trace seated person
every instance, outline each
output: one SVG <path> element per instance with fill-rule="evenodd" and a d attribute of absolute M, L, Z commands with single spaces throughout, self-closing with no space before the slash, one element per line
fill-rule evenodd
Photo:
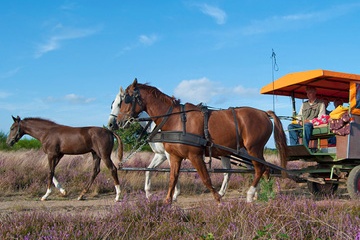
<path fill-rule="evenodd" d="M 336 99 L 333 104 L 334 104 L 335 110 L 338 106 L 343 104 L 343 101 L 340 99 Z"/>
<path fill-rule="evenodd" d="M 328 146 L 331 147 L 335 146 L 336 144 L 336 137 L 334 136 L 328 139 Z M 338 106 L 343 105 L 343 101 L 340 99 L 336 99 L 333 103 L 335 108 L 335 110 Z"/>
<path fill-rule="evenodd" d="M 299 134 L 303 132 L 304 127 L 304 145 L 308 146 L 313 128 L 313 124 L 312 124 L 311 120 L 315 118 L 319 118 L 323 115 L 325 115 L 325 106 L 323 102 L 319 99 L 317 99 L 316 90 L 314 87 L 307 86 L 306 91 L 308 100 L 303 103 L 300 109 L 299 113 L 297 117 L 297 123 L 293 123 L 288 126 L 290 141 L 290 145 L 299 145 Z"/>
<path fill-rule="evenodd" d="M 329 115 L 331 111 L 330 111 L 327 109 L 329 104 L 329 99 L 325 98 L 322 100 L 325 106 L 325 109 L 326 115 Z"/>

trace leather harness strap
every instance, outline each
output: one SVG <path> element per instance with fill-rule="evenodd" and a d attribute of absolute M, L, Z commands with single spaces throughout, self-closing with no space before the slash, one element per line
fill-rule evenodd
<path fill-rule="evenodd" d="M 173 108 L 171 105 L 166 115 L 163 119 L 161 123 L 155 127 L 151 133 L 148 137 L 148 139 L 150 142 L 155 135 L 156 135 L 166 122 L 171 114 L 171 113 L 173 109 Z"/>
<path fill-rule="evenodd" d="M 238 125 L 238 124 L 235 111 L 233 107 L 230 107 L 230 108 L 232 111 L 234 119 L 235 127 L 236 134 L 237 148 L 237 152 L 241 151 L 240 150 L 239 136 L 240 136 Z"/>

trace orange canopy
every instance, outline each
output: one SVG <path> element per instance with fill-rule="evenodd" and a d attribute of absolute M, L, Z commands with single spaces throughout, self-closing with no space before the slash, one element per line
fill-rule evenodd
<path fill-rule="evenodd" d="M 350 82 L 360 82 L 360 75 L 323 70 L 319 69 L 320 70 L 314 70 L 299 72 L 291 73 L 286 75 L 263 87 L 260 92 L 262 94 L 270 94 L 288 96 L 292 96 L 296 98 L 305 99 L 307 98 L 306 93 L 306 86 L 314 86 L 317 90 L 317 94 L 319 98 L 327 98 L 331 101 L 339 98 L 343 100 L 343 102 L 349 102 L 349 96 Z"/>

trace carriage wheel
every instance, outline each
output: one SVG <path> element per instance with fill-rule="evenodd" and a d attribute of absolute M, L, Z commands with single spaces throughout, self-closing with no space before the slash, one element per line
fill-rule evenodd
<path fill-rule="evenodd" d="M 338 188 L 338 184 L 336 183 L 328 183 L 322 184 L 315 182 L 308 181 L 307 184 L 309 190 L 311 194 L 318 196 L 323 196 L 330 195 L 334 194 L 337 190 Z"/>
<path fill-rule="evenodd" d="M 352 199 L 360 199 L 360 165 L 355 167 L 350 171 L 347 181 L 347 189 L 349 194 Z"/>

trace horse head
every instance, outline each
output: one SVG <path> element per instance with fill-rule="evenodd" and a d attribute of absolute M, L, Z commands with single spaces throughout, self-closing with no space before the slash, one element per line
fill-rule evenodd
<path fill-rule="evenodd" d="M 121 86 L 120 89 L 118 93 L 113 101 L 111 105 L 111 112 L 109 117 L 107 126 L 111 131 L 118 130 L 117 120 L 117 116 L 119 112 L 120 106 L 125 96 L 125 92 L 123 88 Z"/>
<path fill-rule="evenodd" d="M 20 140 L 20 139 L 24 134 L 23 130 L 21 129 L 20 124 L 21 120 L 19 116 L 16 117 L 16 118 L 12 116 L 14 122 L 10 128 L 10 132 L 7 138 L 6 142 L 8 146 L 12 146 L 17 142 Z"/>
<path fill-rule="evenodd" d="M 120 108 L 117 117 L 117 122 L 119 126 L 119 127 L 124 128 L 136 118 L 145 108 L 144 103 L 141 97 L 139 88 L 137 86 L 137 79 L 135 78 L 134 82 L 126 88 L 125 92 L 124 101 L 120 104 Z"/>

